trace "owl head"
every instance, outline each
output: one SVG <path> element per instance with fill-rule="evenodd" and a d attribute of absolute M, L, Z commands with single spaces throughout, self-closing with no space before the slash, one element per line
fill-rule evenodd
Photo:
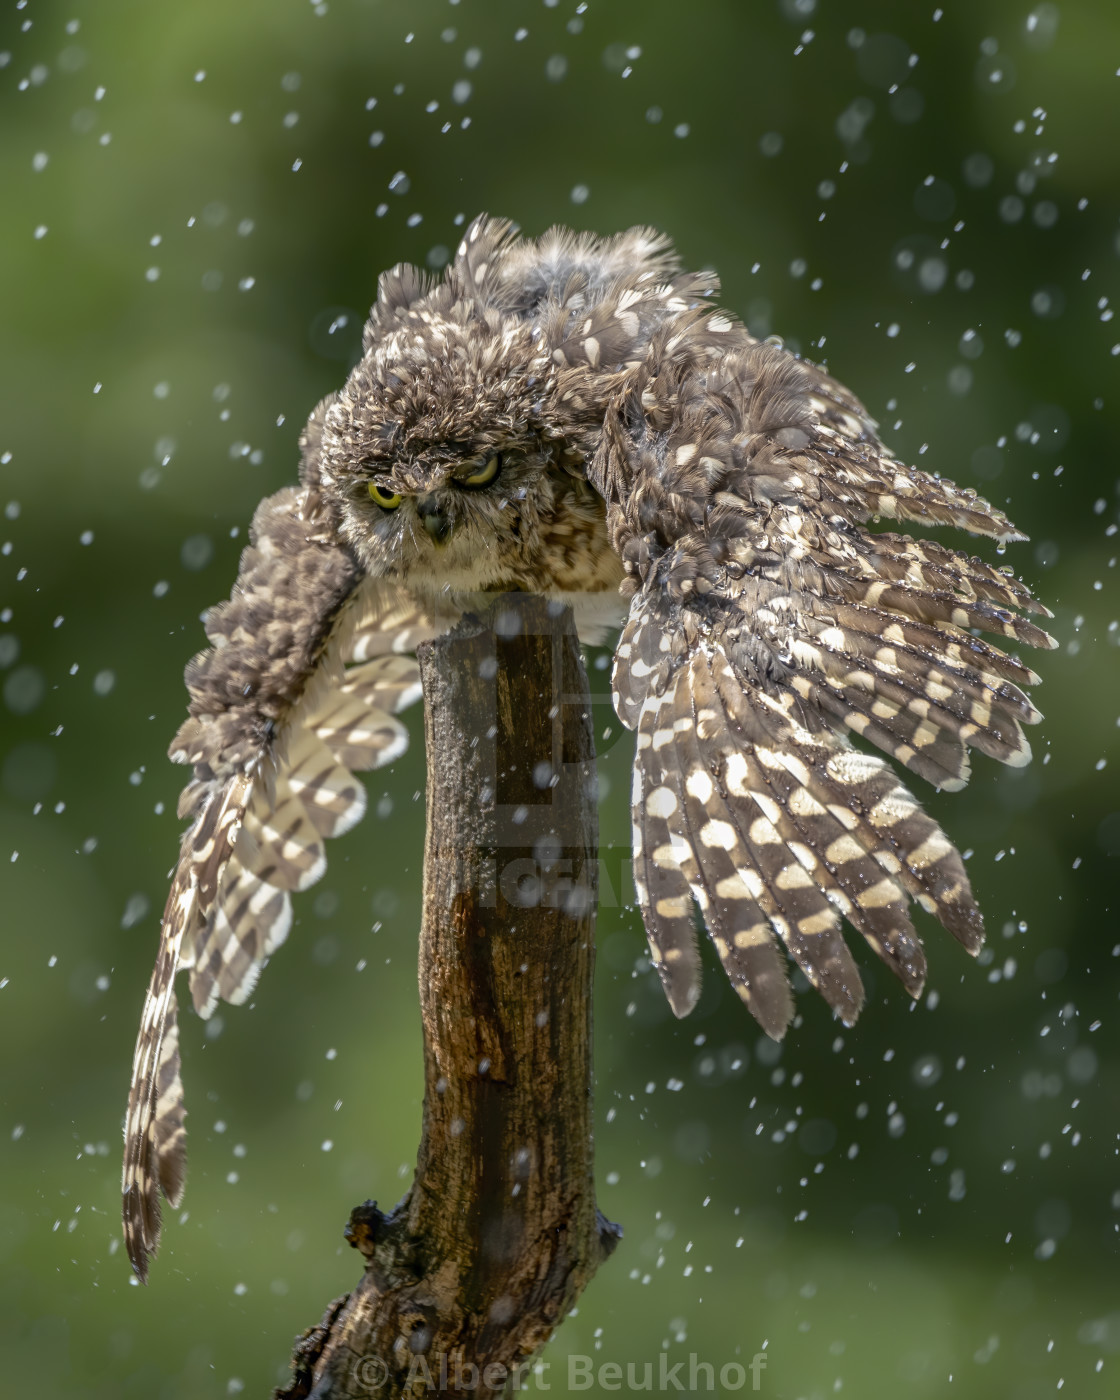
<path fill-rule="evenodd" d="M 449 587 L 488 588 L 510 586 L 529 562 L 543 526 L 580 486 L 610 399 L 652 350 L 664 325 L 703 304 L 717 286 L 711 274 L 677 277 L 677 260 L 664 236 L 639 228 L 606 240 L 555 228 L 538 240 L 521 240 L 514 224 L 481 216 L 469 227 L 447 271 L 436 280 L 405 264 L 383 275 L 363 339 L 363 354 L 340 393 L 312 416 L 310 466 L 341 515 L 342 531 L 370 573 L 443 578 Z"/>

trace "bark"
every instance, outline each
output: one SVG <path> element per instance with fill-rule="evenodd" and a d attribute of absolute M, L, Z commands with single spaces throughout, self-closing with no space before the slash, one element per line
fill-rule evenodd
<path fill-rule="evenodd" d="M 346 1237 L 368 1260 L 360 1284 L 301 1339 L 293 1364 L 294 1380 L 275 1400 L 501 1393 L 545 1343 L 621 1234 L 596 1211 L 593 1176 L 591 1022 L 597 858 L 594 746 L 590 697 L 570 612 L 535 598 L 512 594 L 420 650 L 426 712 L 427 824 L 419 979 L 425 1050 L 423 1130 L 412 1188 L 387 1215 L 371 1201 L 352 1212 Z"/>

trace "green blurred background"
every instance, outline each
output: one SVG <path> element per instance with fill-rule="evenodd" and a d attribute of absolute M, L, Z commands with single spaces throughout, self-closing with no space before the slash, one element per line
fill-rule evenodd
<path fill-rule="evenodd" d="M 545 0 L 329 0 L 328 4 L 18 0 L 0 21 L 0 766 L 0 1251 L 4 1392 L 45 1398 L 264 1396 L 286 1374 L 291 1342 L 360 1272 L 339 1234 L 351 1204 L 404 1192 L 419 1135 L 421 1067 L 415 969 L 423 814 L 421 746 L 369 784 L 379 812 L 335 846 L 326 881 L 297 901 L 295 931 L 264 977 L 254 1005 L 183 1025 L 192 1161 L 183 1217 L 170 1219 L 150 1288 L 133 1287 L 118 1236 L 119 1143 L 132 1046 L 179 825 L 172 812 L 182 776 L 164 757 L 183 710 L 181 667 L 202 642 L 199 611 L 228 592 L 254 504 L 294 476 L 297 432 L 310 407 L 343 379 L 379 271 L 401 259 L 440 266 L 465 215 L 505 213 L 533 234 L 558 221 L 607 232 L 641 221 L 669 231 L 687 263 L 718 268 L 728 304 L 761 335 L 777 331 L 854 386 L 902 456 L 987 492 L 1032 538 L 1007 556 L 1053 608 L 1060 649 L 1036 662 L 1045 679 L 1034 766 L 1009 772 L 981 758 L 968 791 L 928 801 L 969 857 L 991 936 L 978 967 L 927 921 L 932 990 L 917 1006 L 859 949 L 871 996 L 859 1028 L 845 1033 L 812 995 L 783 1048 L 767 1043 L 711 965 L 697 1013 L 675 1024 L 642 957 L 643 935 L 624 886 L 603 893 L 595 1018 L 599 1201 L 627 1234 L 547 1353 L 558 1394 L 569 1352 L 621 1363 L 696 1356 L 717 1366 L 768 1351 L 761 1391 L 773 1397 L 1115 1396 L 1120 1373 L 1118 944 L 1117 400 L 1120 9 L 1107 0 L 1058 7 L 997 0 L 914 6 L 879 0 Z M 624 849 L 630 740 L 604 739 L 602 841 Z"/>

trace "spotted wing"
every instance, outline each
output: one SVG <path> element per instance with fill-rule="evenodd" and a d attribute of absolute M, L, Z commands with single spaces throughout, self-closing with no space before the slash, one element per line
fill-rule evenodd
<path fill-rule="evenodd" d="M 247 778 L 231 781 L 218 799 L 207 804 L 188 834 L 190 849 L 175 872 L 162 920 L 159 951 L 145 1001 L 135 1050 L 125 1129 L 125 1146 L 122 1179 L 124 1236 L 130 1259 L 141 1281 L 146 1280 L 149 1255 L 155 1254 L 160 1232 L 160 1192 L 175 1206 L 181 1198 L 185 1172 L 185 1113 L 181 1080 L 174 976 L 180 965 L 185 942 L 195 937 L 202 906 L 212 901 L 232 848 L 231 829 L 240 819 L 249 786 Z"/>
<path fill-rule="evenodd" d="M 180 802 L 180 816 L 190 816 L 161 928 L 159 955 L 142 1016 L 125 1129 L 123 1212 L 126 1244 L 135 1271 L 143 1281 L 160 1236 L 160 1191 L 173 1206 L 180 1200 L 185 1172 L 185 1132 L 174 991 L 175 972 L 188 969 L 194 1008 L 207 1017 L 220 999 L 239 1004 L 247 999 L 267 958 L 285 940 L 291 924 L 291 893 L 312 885 L 325 871 L 324 839 L 348 831 L 365 813 L 365 789 L 353 773 L 385 765 L 405 751 L 408 734 L 395 714 L 420 696 L 419 668 L 406 651 L 441 629 L 418 604 L 366 579 L 337 538 L 312 486 L 283 491 L 261 504 L 231 600 L 207 614 L 207 633 L 214 647 L 196 658 L 186 672 L 191 714 L 171 746 L 171 757 L 195 768 Z"/>
<path fill-rule="evenodd" d="M 1021 726 L 1041 718 L 1021 689 L 1039 678 L 1020 661 L 977 635 L 981 631 L 1038 647 L 1055 643 L 1024 614 L 1047 613 L 1009 573 L 940 544 L 865 528 L 873 516 L 947 524 L 1005 541 L 1023 538 L 1003 515 L 974 493 L 894 461 L 858 402 L 824 373 L 772 345 L 758 345 L 723 317 L 694 325 L 631 378 L 608 421 L 592 476 L 609 502 L 610 529 L 635 591 L 613 670 L 616 708 L 637 735 L 633 790 L 635 880 L 655 962 L 677 1015 L 687 1014 L 700 994 L 692 902 L 696 903 L 732 982 L 767 1033 L 780 1037 L 793 1014 L 782 947 L 849 1024 L 859 1013 L 864 991 L 841 929 L 846 919 L 917 996 L 925 979 L 925 953 L 907 911 L 915 899 L 974 954 L 982 944 L 983 925 L 960 854 L 881 758 L 853 747 L 847 734 L 859 736 L 939 788 L 960 788 L 968 780 L 970 748 L 1017 766 L 1031 757 Z"/>

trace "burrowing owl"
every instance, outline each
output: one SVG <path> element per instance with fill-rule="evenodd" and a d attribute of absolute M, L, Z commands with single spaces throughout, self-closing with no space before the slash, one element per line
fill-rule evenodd
<path fill-rule="evenodd" d="M 864 991 L 841 930 L 846 919 L 917 996 L 926 965 L 907 907 L 915 899 L 975 954 L 983 928 L 960 854 L 872 746 L 942 789 L 966 784 L 970 747 L 1015 766 L 1030 758 L 1020 726 L 1041 718 L 1021 689 L 1039 677 L 978 634 L 1049 648 L 1053 640 L 1022 614 L 1048 612 L 1008 572 L 929 540 L 867 528 L 882 518 L 952 526 L 1007 542 L 1023 538 L 1005 516 L 973 492 L 895 461 L 860 403 L 824 371 L 772 342 L 761 343 L 713 303 L 715 276 L 683 272 L 666 238 L 642 228 L 605 240 L 557 229 L 528 242 L 508 222 L 478 218 L 438 279 L 403 265 L 382 276 L 358 362 L 341 391 L 315 408 L 301 441 L 300 483 L 261 502 L 231 599 L 206 616 L 211 647 L 188 666 L 189 717 L 172 743 L 171 758 L 194 767 L 179 808 L 190 820 L 168 900 L 134 1061 L 123 1174 L 125 1239 L 141 1279 L 159 1236 L 159 1193 L 178 1203 L 186 1160 L 173 976 L 186 968 L 197 1011 L 244 1000 L 291 924 L 290 897 L 324 873 L 323 841 L 361 818 L 366 794 L 351 772 L 386 764 L 404 749 L 407 733 L 393 714 L 420 694 L 414 644 L 440 631 L 483 592 L 523 589 L 571 599 L 583 634 L 621 625 L 613 673 L 614 706 L 637 737 L 633 779 L 633 872 L 653 959 L 678 1016 L 694 1007 L 700 975 L 694 901 L 732 983 L 765 1031 L 781 1037 L 793 1015 L 783 947 L 846 1023 L 857 1017 Z"/>

